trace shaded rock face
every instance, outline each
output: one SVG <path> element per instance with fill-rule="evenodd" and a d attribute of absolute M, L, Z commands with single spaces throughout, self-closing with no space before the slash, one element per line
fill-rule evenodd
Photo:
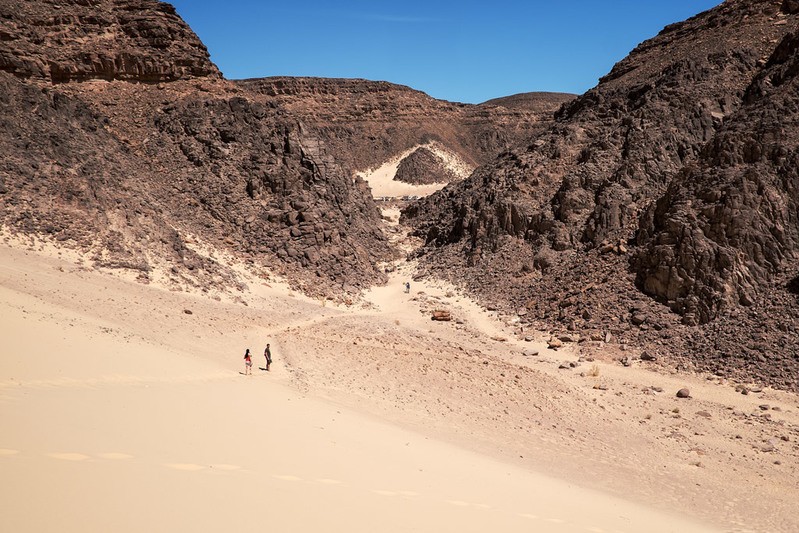
<path fill-rule="evenodd" d="M 375 262 L 387 259 L 387 243 L 379 228 L 379 213 L 364 182 L 351 180 L 327 155 L 323 145 L 290 122 L 273 119 L 274 109 L 239 96 L 226 99 L 195 100 L 167 107 L 156 117 L 155 126 L 163 136 L 164 144 L 179 147 L 180 153 L 175 155 L 181 163 L 170 169 L 170 184 L 163 192 L 165 196 L 176 191 L 198 203 L 207 222 L 214 225 L 220 222 L 239 250 L 251 254 L 274 254 L 293 271 L 301 267 L 321 280 L 325 279 L 353 289 L 363 288 L 381 277 L 374 267 Z M 179 209 L 183 199 L 171 197 L 174 208 Z M 162 158 L 164 154 L 159 150 L 152 155 Z"/>
<path fill-rule="evenodd" d="M 796 274 L 791 267 L 796 256 L 796 223 L 794 39 L 789 33 L 798 23 L 795 2 L 729 0 L 715 9 L 666 28 L 656 37 L 639 45 L 590 91 L 561 108 L 554 123 L 521 148 L 511 149 L 466 179 L 406 208 L 404 218 L 427 243 L 419 253 L 427 269 L 465 284 L 487 300 L 510 309 L 528 308 L 529 321 L 544 327 L 609 328 L 619 342 L 670 347 L 671 358 L 716 371 L 741 372 L 784 386 L 795 386 L 798 346 L 781 338 L 796 327 L 796 297 L 786 289 Z M 779 354 L 769 359 L 761 350 L 773 342 Z M 778 322 L 782 328 L 777 334 L 767 332 Z"/>
<path fill-rule="evenodd" d="M 447 168 L 443 161 L 427 148 L 422 147 L 415 150 L 410 154 L 401 160 L 398 166 L 397 171 L 393 179 L 401 182 L 418 185 L 437 183 L 447 183 L 455 181 L 459 178 L 451 169 Z"/>
<path fill-rule="evenodd" d="M 53 83 L 99 79 L 109 80 L 118 79 L 143 82 L 157 82 L 196 77 L 222 77 L 210 59 L 206 48 L 176 13 L 171 5 L 153 0 L 84 0 L 30 1 L 0 0 L 0 69 L 23 78 L 47 79 Z"/>
<path fill-rule="evenodd" d="M 325 142 L 343 167 L 356 171 L 363 171 L 377 167 L 399 154 L 430 141 L 438 142 L 474 167 L 491 161 L 499 152 L 528 138 L 551 121 L 554 113 L 563 103 L 574 99 L 573 95 L 554 93 L 542 93 L 526 99 L 517 99 L 516 104 L 505 107 L 501 102 L 476 105 L 453 103 L 435 99 L 419 91 L 396 84 L 355 79 L 301 78 L 275 77 L 238 81 L 239 85 L 262 96 L 266 100 L 300 118 L 304 126 Z"/>
<path fill-rule="evenodd" d="M 667 191 L 643 216 L 637 240 L 643 245 L 634 262 L 642 289 L 660 299 L 692 321 L 707 322 L 731 307 L 753 305 L 761 289 L 796 259 L 799 248 L 799 177 L 798 173 L 799 106 L 799 36 L 790 33 L 781 42 L 745 92 L 741 108 L 727 119 L 713 140 L 705 148 L 696 165 L 686 169 Z"/>
<path fill-rule="evenodd" d="M 90 8 L 100 17 L 122 16 L 120 10 L 134 14 L 137 20 L 160 20 L 179 30 L 164 50 L 130 29 L 112 44 L 148 61 L 156 57 L 157 71 L 114 69 L 111 81 L 90 80 L 92 76 L 106 77 L 83 62 L 64 63 L 66 71 L 82 74 L 56 80 L 31 70 L 29 75 L 0 71 L 0 123 L 5 133 L 0 139 L 0 222 L 18 232 L 45 235 L 91 253 L 98 265 L 136 269 L 146 279 L 156 264 L 172 264 L 171 278 L 208 287 L 233 283 L 229 272 L 209 254 L 195 251 L 198 242 L 286 276 L 296 286 L 317 294 L 353 292 L 385 278 L 374 264 L 390 257 L 387 241 L 379 230 L 380 214 L 363 182 L 350 178 L 333 160 L 322 141 L 300 127 L 295 118 L 220 78 L 200 44 L 168 5 L 152 2 L 60 2 L 61 10 L 45 0 L 25 3 L 24 13 L 34 13 L 43 20 L 61 20 L 62 13 Z M 4 56 L 49 68 L 69 58 L 74 36 L 95 32 L 93 23 L 71 25 L 62 52 L 46 46 L 35 51 L 3 48 Z M 20 35 L 34 35 L 40 27 L 19 17 L 13 20 Z M 199 51 L 206 62 L 201 70 L 193 70 L 197 64 L 175 51 Z M 175 79 L 157 84 L 129 82 Z"/>
<path fill-rule="evenodd" d="M 465 213 L 459 224 L 469 227 L 496 227 L 500 234 L 523 235 L 530 230 L 532 240 L 543 234 L 555 248 L 568 249 L 595 247 L 606 240 L 629 239 L 637 226 L 639 215 L 652 199 L 663 193 L 680 168 L 696 158 L 703 146 L 713 138 L 724 117 L 737 109 L 760 60 L 768 58 L 775 39 L 785 33 L 785 25 L 774 26 L 780 6 L 766 1 L 730 1 L 705 15 L 664 29 L 658 37 L 643 43 L 609 73 L 595 89 L 564 105 L 557 117 L 557 122 L 525 148 L 511 150 L 473 180 L 479 187 L 466 182 L 453 194 L 456 204 L 477 205 L 492 197 L 484 208 L 463 210 L 461 205 L 444 207 L 450 211 Z M 494 205 L 512 204 L 529 219 L 524 228 L 509 225 L 494 212 Z M 423 226 L 435 225 L 441 209 L 435 209 Z M 482 174 L 490 175 L 490 187 L 484 187 Z M 440 227 L 434 230 L 437 235 L 447 234 Z M 483 231 L 472 229 L 471 234 L 482 235 Z"/>

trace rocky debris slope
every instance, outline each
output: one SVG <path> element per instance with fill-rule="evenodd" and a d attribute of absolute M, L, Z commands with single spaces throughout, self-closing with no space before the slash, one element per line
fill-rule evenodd
<path fill-rule="evenodd" d="M 97 265 L 137 270 L 141 280 L 151 279 L 155 267 L 166 262 L 166 275 L 174 281 L 196 282 L 207 288 L 230 283 L 232 279 L 215 253 L 226 253 L 284 275 L 310 293 L 355 292 L 385 278 L 374 265 L 390 256 L 389 245 L 379 229 L 380 216 L 365 184 L 344 172 L 334 161 L 321 140 L 300 128 L 296 119 L 220 78 L 203 47 L 168 5 L 144 0 L 138 2 L 86 1 L 53 3 L 43 0 L 26 3 L 19 16 L 7 9 L 1 27 L 18 35 L 38 35 L 40 20 L 59 21 L 58 42 L 51 45 L 48 33 L 42 46 L 33 50 L 24 39 L 4 39 L 0 44 L 0 56 L 28 65 L 55 65 L 72 75 L 58 79 L 28 70 L 0 71 L 0 122 L 5 133 L 0 139 L 0 221 L 16 231 L 46 235 L 67 245 L 93 251 Z M 128 38 L 108 29 L 109 50 L 121 49 L 144 62 L 119 64 L 121 70 L 95 70 L 81 59 L 68 63 L 72 53 L 96 31 L 96 25 L 81 19 L 89 7 L 97 20 L 138 20 L 138 29 L 150 19 L 163 22 L 169 45 L 150 34 L 119 30 Z M 130 82 L 172 80 L 156 84 Z"/>
<path fill-rule="evenodd" d="M 719 7 L 664 29 L 658 36 L 641 44 L 591 90 L 562 108 L 553 124 L 522 148 L 508 151 L 469 178 L 407 208 L 404 217 L 428 243 L 420 253 L 428 270 L 458 279 L 488 300 L 522 314 L 521 323 L 586 332 L 609 332 L 616 342 L 637 344 L 687 366 L 757 378 L 791 388 L 797 384 L 797 347 L 780 341 L 799 325 L 795 320 L 796 299 L 787 288 L 796 247 L 796 214 L 795 195 L 792 38 L 785 36 L 798 25 L 797 8 L 793 1 L 729 0 Z M 770 322 L 780 308 L 786 318 Z M 740 324 L 742 314 L 754 317 Z"/>
<path fill-rule="evenodd" d="M 448 168 L 443 160 L 437 156 L 428 148 L 424 147 L 420 147 L 404 158 L 400 161 L 393 179 L 401 182 L 418 185 L 437 183 L 449 183 L 457 180 L 458 176 L 452 169 Z"/>
<path fill-rule="evenodd" d="M 399 154 L 418 146 L 436 141 L 474 167 L 491 161 L 497 153 L 526 139 L 550 122 L 555 111 L 575 96 L 561 93 L 536 93 L 522 105 L 481 104 L 477 105 L 454 103 L 438 100 L 411 88 L 386 82 L 348 79 L 274 77 L 239 81 L 239 85 L 259 94 L 302 120 L 303 125 L 325 142 L 343 166 L 354 171 L 363 171 L 377 167 Z"/>

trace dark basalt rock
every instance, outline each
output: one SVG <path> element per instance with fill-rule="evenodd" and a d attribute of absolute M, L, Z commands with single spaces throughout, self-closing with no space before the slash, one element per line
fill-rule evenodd
<path fill-rule="evenodd" d="M 626 322 L 613 335 L 621 342 L 667 345 L 677 366 L 726 371 L 793 388 L 799 381 L 798 344 L 768 324 L 780 323 L 793 332 L 799 312 L 795 296 L 786 288 L 796 276 L 797 234 L 796 130 L 795 38 L 789 34 L 799 21 L 794 1 L 729 0 L 714 9 L 664 29 L 659 35 L 639 45 L 591 90 L 560 108 L 555 123 L 520 148 L 511 149 L 464 180 L 406 208 L 403 217 L 427 243 L 418 253 L 424 267 L 464 285 L 488 301 L 512 311 L 525 303 L 542 327 L 550 329 L 561 323 L 579 327 Z M 751 354 L 747 336 L 754 333 L 778 344 L 783 357 L 761 361 Z M 577 306 L 559 307 L 565 296 L 589 293 Z M 627 314 L 632 302 L 642 306 L 638 314 Z M 544 271 L 524 265 L 546 264 Z"/>
<path fill-rule="evenodd" d="M 64 244 L 93 253 L 97 265 L 113 268 L 134 268 L 146 277 L 156 263 L 171 265 L 171 277 L 207 288 L 235 283 L 223 266 L 212 258 L 195 252 L 188 242 L 199 240 L 287 277 L 294 285 L 314 294 L 354 292 L 386 278 L 374 265 L 390 257 L 387 239 L 379 232 L 380 215 L 365 184 L 342 170 L 321 140 L 301 128 L 297 120 L 222 78 L 202 45 L 170 5 L 150 0 L 87 0 L 10 2 L 0 0 L 0 121 L 5 135 L 0 136 L 0 222 L 19 232 L 48 235 Z"/>
<path fill-rule="evenodd" d="M 222 77 L 217 68 L 211 61 L 206 48 L 170 5 L 156 0 L 62 0 L 58 2 L 0 0 L 0 69 L 22 78 L 32 78 L 59 83 L 97 79 L 111 80 L 118 79 L 151 83 L 196 77 Z"/>
<path fill-rule="evenodd" d="M 417 185 L 437 183 L 449 183 L 457 180 L 458 176 L 448 168 L 445 165 L 443 161 L 427 148 L 422 147 L 415 150 L 400 161 L 395 175 L 394 180 Z"/>

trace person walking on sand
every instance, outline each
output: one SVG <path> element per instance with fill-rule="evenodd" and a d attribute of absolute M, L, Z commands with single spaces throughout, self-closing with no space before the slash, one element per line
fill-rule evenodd
<path fill-rule="evenodd" d="M 264 356 L 266 360 L 266 364 L 265 369 L 266 371 L 270 371 L 270 366 L 272 362 L 271 352 L 269 343 L 267 343 L 264 353 Z"/>
<path fill-rule="evenodd" d="M 244 356 L 245 364 L 245 375 L 251 375 L 252 362 L 249 348 L 247 348 Z"/>
<path fill-rule="evenodd" d="M 406 281 L 405 286 L 405 293 L 410 293 L 410 283 Z"/>

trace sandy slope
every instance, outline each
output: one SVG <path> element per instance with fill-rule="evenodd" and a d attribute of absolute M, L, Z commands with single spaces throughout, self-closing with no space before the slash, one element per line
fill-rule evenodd
<path fill-rule="evenodd" d="M 799 419 L 796 396 L 770 391 L 744 396 L 719 381 L 654 372 L 639 365 L 627 369 L 609 361 L 583 362 L 571 371 L 557 368 L 563 361 L 578 362 L 577 351 L 547 351 L 542 343 L 517 340 L 500 319 L 447 287 L 414 283 L 410 295 L 401 290 L 414 265 L 400 264 L 390 283 L 367 294 L 367 305 L 336 309 L 291 294 L 283 287 L 250 280 L 248 290 L 217 301 L 203 295 L 145 285 L 83 267 L 75 256 L 17 244 L 0 247 L 0 308 L 3 345 L 0 357 L 0 514 L 8 531 L 173 531 L 177 530 L 378 531 L 796 531 L 799 524 L 792 507 L 797 499 Z M 275 348 L 274 372 L 240 376 L 242 349 L 251 347 L 258 365 L 266 341 Z M 431 323 L 429 309 L 448 307 L 457 321 Z M 674 390 L 689 385 L 692 400 L 676 400 Z"/>

